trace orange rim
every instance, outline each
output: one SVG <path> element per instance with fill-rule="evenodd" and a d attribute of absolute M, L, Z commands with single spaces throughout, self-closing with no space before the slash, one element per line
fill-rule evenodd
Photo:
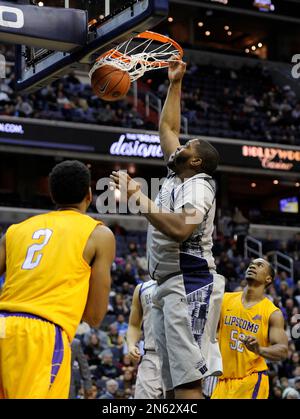
<path fill-rule="evenodd" d="M 178 52 L 178 56 L 176 56 L 176 59 L 181 60 L 183 56 L 183 50 L 181 46 L 175 41 L 173 39 L 155 32 L 150 31 L 146 31 L 137 35 L 135 38 L 147 39 L 151 39 L 162 43 L 163 44 L 170 43 L 176 48 Z M 96 61 L 98 61 L 107 56 L 110 55 L 112 58 L 117 59 L 123 62 L 128 63 L 132 60 L 130 55 L 126 55 L 122 53 L 115 49 L 111 49 L 105 53 L 100 56 Z M 167 66 L 169 63 L 169 61 L 157 61 L 153 62 L 148 62 L 149 67 L 158 67 Z"/>

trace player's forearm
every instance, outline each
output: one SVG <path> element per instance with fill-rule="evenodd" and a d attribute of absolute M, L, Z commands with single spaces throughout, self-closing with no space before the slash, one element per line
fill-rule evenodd
<path fill-rule="evenodd" d="M 260 347 L 259 354 L 263 357 L 271 361 L 280 361 L 286 359 L 288 355 L 288 350 L 286 345 L 282 344 L 274 344 L 274 345 L 267 347 Z"/>
<path fill-rule="evenodd" d="M 126 336 L 126 339 L 129 350 L 130 351 L 132 347 L 136 346 L 140 339 L 141 335 L 141 329 L 138 327 L 131 325 L 129 325 Z"/>
<path fill-rule="evenodd" d="M 180 146 L 179 138 L 181 122 L 181 81 L 171 82 L 169 89 L 167 97 L 161 115 L 159 127 L 160 143 L 165 157 L 168 161 L 169 156 Z"/>
<path fill-rule="evenodd" d="M 104 283 L 103 285 L 103 289 L 98 298 L 92 298 L 88 301 L 83 314 L 82 319 L 92 327 L 96 328 L 100 326 L 105 316 L 106 316 L 109 303 L 109 292 L 110 288 L 106 288 Z"/>
<path fill-rule="evenodd" d="M 139 202 L 140 206 L 140 209 L 142 213 L 154 227 L 167 236 L 177 241 L 181 242 L 186 238 L 185 229 L 185 225 L 184 220 L 181 214 L 177 214 L 169 212 L 164 212 L 160 211 L 156 204 L 143 194 L 140 194 Z"/>
<path fill-rule="evenodd" d="M 181 118 L 181 94 L 182 80 L 179 81 L 171 82 L 168 91 L 167 97 L 165 102 L 163 108 L 160 119 L 159 130 L 161 135 L 163 136 L 166 129 L 170 130 L 178 135 L 180 134 Z"/>

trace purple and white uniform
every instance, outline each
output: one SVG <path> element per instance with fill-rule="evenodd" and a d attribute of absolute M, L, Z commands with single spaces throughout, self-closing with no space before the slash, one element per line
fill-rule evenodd
<path fill-rule="evenodd" d="M 175 212 L 197 210 L 197 218 L 191 214 L 187 221 L 197 225 L 191 236 L 184 242 L 180 243 L 168 237 L 149 224 L 147 245 L 149 274 L 158 284 L 153 295 L 153 303 L 152 318 L 156 341 L 162 365 L 162 374 L 166 390 L 170 390 L 182 384 L 198 380 L 205 376 L 213 374 L 220 374 L 222 370 L 221 357 L 216 339 L 216 333 L 220 312 L 225 280 L 222 276 L 217 274 L 215 263 L 212 253 L 212 238 L 216 205 L 215 199 L 216 193 L 215 183 L 211 177 L 203 173 L 194 176 L 183 181 L 173 171 L 169 173 L 156 199 L 156 204 L 160 209 Z"/>
<path fill-rule="evenodd" d="M 138 369 L 134 399 L 164 399 L 164 394 L 161 375 L 161 370 L 159 358 L 155 348 L 155 344 L 154 335 L 152 329 L 151 313 L 152 307 L 152 295 L 156 285 L 156 281 L 151 280 L 142 284 L 139 291 L 139 296 L 143 314 L 143 324 L 144 346 L 144 354 Z"/>

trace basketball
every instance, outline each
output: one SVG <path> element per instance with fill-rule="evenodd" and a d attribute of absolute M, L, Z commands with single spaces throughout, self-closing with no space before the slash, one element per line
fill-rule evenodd
<path fill-rule="evenodd" d="M 116 67 L 109 65 L 104 65 L 94 71 L 91 78 L 92 89 L 95 94 L 100 98 L 106 101 L 116 101 L 124 98 L 128 92 L 130 87 L 131 81 L 128 72 L 116 68 Z"/>

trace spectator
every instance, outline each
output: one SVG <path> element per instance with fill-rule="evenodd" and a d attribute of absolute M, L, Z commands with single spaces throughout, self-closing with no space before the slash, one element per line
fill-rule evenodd
<path fill-rule="evenodd" d="M 88 398 L 93 394 L 92 387 L 92 383 L 91 376 L 88 363 L 86 358 L 83 352 L 80 340 L 75 338 L 73 340 L 71 345 L 72 357 L 71 363 L 72 367 L 71 381 L 69 398 L 75 399 L 79 389 L 81 388 L 81 381 L 83 382 L 84 394 L 84 398 Z"/>
<path fill-rule="evenodd" d="M 101 379 L 101 380 L 109 378 L 116 378 L 120 376 L 122 371 L 121 370 L 113 359 L 113 354 L 110 350 L 106 350 L 101 353 L 101 362 L 99 366 L 95 369 L 94 375 L 97 379 Z"/>
<path fill-rule="evenodd" d="M 299 394 L 297 390 L 291 387 L 289 387 L 285 389 L 282 394 L 282 399 L 298 399 L 300 398 Z"/>
<path fill-rule="evenodd" d="M 84 351 L 87 356 L 88 361 L 89 365 L 97 365 L 101 362 L 99 358 L 104 348 L 101 343 L 100 339 L 97 335 L 96 333 L 90 333 L 85 340 L 86 342 L 85 350 Z"/>
<path fill-rule="evenodd" d="M 118 334 L 124 336 L 126 333 L 128 328 L 128 324 L 125 320 L 125 318 L 123 314 L 119 314 L 115 323 L 112 324 L 117 328 Z"/>
<path fill-rule="evenodd" d="M 273 397 L 271 398 L 276 399 L 282 399 L 282 390 L 280 386 L 276 385 L 274 387 L 273 385 L 272 391 L 272 395 Z"/>
<path fill-rule="evenodd" d="M 129 313 L 129 308 L 126 303 L 124 297 L 121 293 L 117 293 L 115 296 L 113 304 L 113 312 L 117 315 L 128 315 Z"/>
<path fill-rule="evenodd" d="M 249 222 L 243 215 L 241 211 L 237 208 L 235 208 L 235 211 L 233 217 L 233 233 L 237 238 L 237 249 L 239 254 L 243 254 L 244 248 L 244 240 L 248 233 L 249 226 Z"/>
<path fill-rule="evenodd" d="M 126 369 L 124 372 L 123 376 L 122 385 L 123 389 L 126 390 L 131 389 L 133 384 L 135 383 L 135 377 L 133 371 L 129 369 Z"/>
<path fill-rule="evenodd" d="M 111 347 L 114 346 L 118 348 L 122 348 L 124 343 L 124 336 L 123 336 L 118 333 L 118 329 L 116 324 L 110 324 L 108 333 L 109 343 Z"/>
<path fill-rule="evenodd" d="M 100 396 L 99 399 L 114 399 L 116 398 L 116 394 L 119 388 L 119 385 L 117 381 L 113 379 L 111 379 L 106 382 L 106 390 L 103 395 Z"/>

